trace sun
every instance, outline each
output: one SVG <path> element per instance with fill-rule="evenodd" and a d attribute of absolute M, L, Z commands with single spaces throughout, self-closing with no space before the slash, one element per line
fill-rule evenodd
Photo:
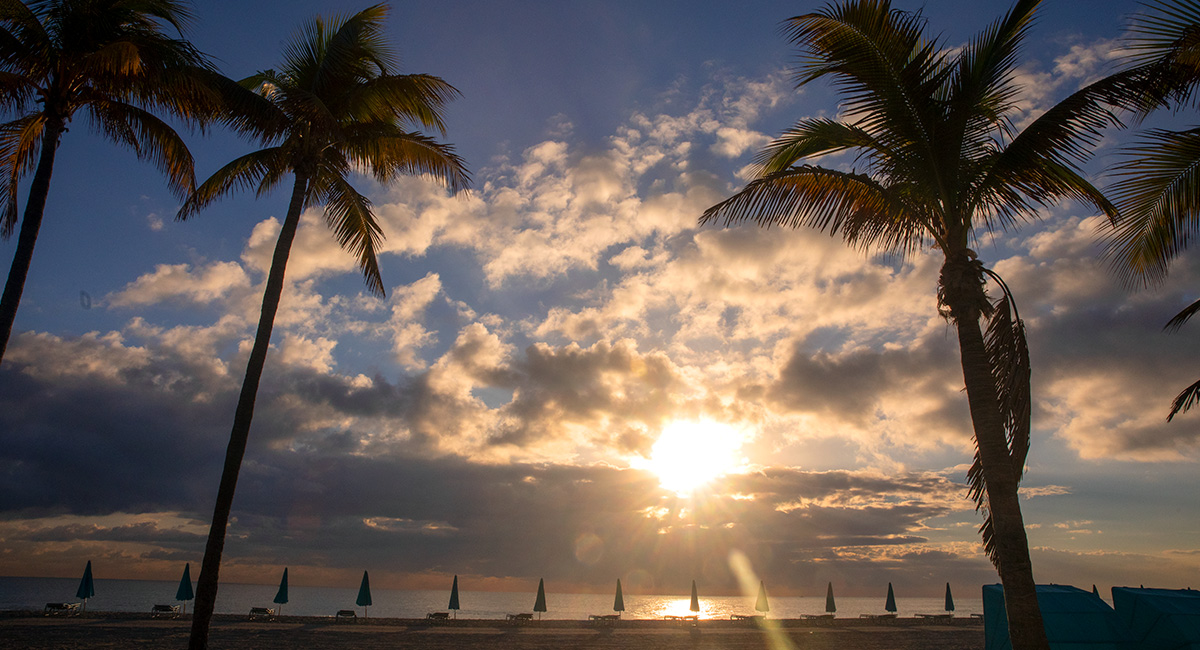
<path fill-rule="evenodd" d="M 652 447 L 650 457 L 637 465 L 656 473 L 662 487 L 681 496 L 690 494 L 700 487 L 722 476 L 737 471 L 745 463 L 739 454 L 746 437 L 736 429 L 727 425 L 711 421 L 676 421 L 666 427 Z"/>

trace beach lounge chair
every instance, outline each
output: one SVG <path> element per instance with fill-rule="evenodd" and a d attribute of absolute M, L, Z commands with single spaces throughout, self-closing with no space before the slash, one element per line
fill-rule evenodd
<path fill-rule="evenodd" d="M 248 616 L 248 620 L 266 619 L 270 619 L 274 618 L 275 612 L 273 609 L 262 607 L 252 607 L 249 612 Z"/>
<path fill-rule="evenodd" d="M 897 618 L 897 613 L 886 613 L 884 614 L 860 614 L 860 618 L 871 619 L 893 619 Z"/>
<path fill-rule="evenodd" d="M 431 612 L 427 614 L 426 619 L 436 621 L 442 621 L 449 620 L 449 612 Z"/>
<path fill-rule="evenodd" d="M 801 617 L 802 619 L 813 620 L 830 620 L 834 619 L 835 615 L 830 613 L 825 614 L 802 614 Z"/>
<path fill-rule="evenodd" d="M 152 618 L 175 618 L 179 616 L 180 608 L 178 605 L 172 605 L 154 604 L 151 610 L 151 614 Z"/>
<path fill-rule="evenodd" d="M 79 613 L 79 603 L 46 603 L 44 610 L 44 615 L 74 615 Z"/>
<path fill-rule="evenodd" d="M 339 610 L 335 616 L 335 622 L 347 621 L 348 622 L 356 622 L 357 618 L 356 610 Z"/>
<path fill-rule="evenodd" d="M 731 614 L 730 619 L 734 621 L 760 621 L 764 619 L 764 615 L 749 615 Z"/>
<path fill-rule="evenodd" d="M 589 620 L 602 621 L 613 621 L 621 619 L 619 614 L 603 614 L 601 615 L 589 615 Z"/>
<path fill-rule="evenodd" d="M 914 615 L 916 618 L 927 619 L 945 620 L 953 618 L 954 614 L 953 613 L 933 614 L 928 614 L 918 613 Z"/>
<path fill-rule="evenodd" d="M 515 614 L 506 614 L 506 620 L 514 622 L 524 622 L 533 620 L 533 613 L 517 613 Z"/>

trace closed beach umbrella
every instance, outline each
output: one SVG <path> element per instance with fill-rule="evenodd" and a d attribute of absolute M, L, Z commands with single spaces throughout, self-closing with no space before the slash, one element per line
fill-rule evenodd
<path fill-rule="evenodd" d="M 699 612 L 700 610 L 697 587 L 695 580 L 693 579 L 691 589 L 691 596 L 689 608 L 691 612 Z"/>
<path fill-rule="evenodd" d="M 763 612 L 769 612 L 769 606 L 764 581 L 760 581 L 760 587 L 755 606 L 756 611 Z"/>
<path fill-rule="evenodd" d="M 1096 584 L 1093 584 L 1093 594 L 1099 597 L 1100 595 L 1097 588 Z"/>
<path fill-rule="evenodd" d="M 832 586 L 832 582 L 828 583 L 826 601 L 825 611 L 831 614 L 836 612 L 836 608 Z"/>
<path fill-rule="evenodd" d="M 364 573 L 356 601 L 356 605 L 364 607 L 364 619 L 367 615 L 367 612 L 366 608 L 372 604 L 368 574 L 365 570 Z"/>
<path fill-rule="evenodd" d="M 288 568 L 285 567 L 277 593 L 274 598 L 273 602 L 280 605 L 279 612 L 282 616 L 282 605 L 287 603 L 289 599 L 288 588 Z"/>
<path fill-rule="evenodd" d="M 617 579 L 613 610 L 616 612 L 621 612 L 625 611 L 625 607 L 623 599 L 622 589 L 620 579 Z"/>
<path fill-rule="evenodd" d="M 897 612 L 897 608 L 892 583 L 889 582 L 887 595 L 885 603 L 885 611 L 892 613 Z"/>
<path fill-rule="evenodd" d="M 539 585 L 535 601 L 534 610 L 539 613 L 539 621 L 541 618 L 541 613 L 547 611 L 544 584 L 544 579 L 539 579 Z"/>
<path fill-rule="evenodd" d="M 457 611 L 460 607 L 458 585 L 457 575 L 455 575 L 453 580 L 452 589 L 449 600 L 448 609 L 454 610 L 454 616 L 456 620 Z"/>
<path fill-rule="evenodd" d="M 86 603 L 87 599 L 94 596 L 95 592 L 91 561 L 89 560 L 86 565 L 84 573 L 76 593 L 76 597 L 83 600 L 83 609 L 86 609 Z"/>
<path fill-rule="evenodd" d="M 175 598 L 178 601 L 183 601 L 184 604 L 183 609 L 186 613 L 186 601 L 194 600 L 194 592 L 190 575 L 190 563 L 187 563 L 180 581 Z"/>
<path fill-rule="evenodd" d="M 946 585 L 945 600 L 945 610 L 948 612 L 953 612 L 955 608 L 950 586 L 948 582 Z"/>

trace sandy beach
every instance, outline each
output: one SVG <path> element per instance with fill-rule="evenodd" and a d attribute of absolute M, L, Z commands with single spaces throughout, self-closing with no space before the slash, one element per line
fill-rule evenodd
<path fill-rule="evenodd" d="M 971 650 L 984 648 L 983 623 L 977 619 L 955 619 L 951 621 L 842 619 L 831 621 L 782 620 L 772 622 L 773 632 L 752 623 L 717 620 L 702 621 L 696 626 L 653 620 L 630 620 L 603 627 L 582 621 L 536 621 L 519 625 L 477 620 L 432 624 L 417 620 L 372 619 L 355 623 L 336 623 L 326 617 L 285 617 L 271 622 L 251 622 L 240 616 L 224 615 L 215 618 L 209 646 L 212 650 L 297 650 L 449 649 L 502 648 L 513 650 L 547 650 L 566 647 L 623 650 L 711 649 L 716 650 L 779 650 L 790 646 L 771 642 L 783 638 L 796 649 L 927 650 Z M 154 620 L 145 615 L 97 613 L 68 618 L 46 617 L 34 612 L 7 612 L 0 616 L 0 649 L 65 649 L 186 648 L 190 622 L 186 619 Z"/>

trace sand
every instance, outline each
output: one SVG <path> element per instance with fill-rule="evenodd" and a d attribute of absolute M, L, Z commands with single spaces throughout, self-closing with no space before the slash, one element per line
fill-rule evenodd
<path fill-rule="evenodd" d="M 355 623 L 337 623 L 323 617 L 286 617 L 272 622 L 248 621 L 243 617 L 221 615 L 214 622 L 209 643 L 210 650 L 346 650 L 465 649 L 548 650 L 562 648 L 621 650 L 779 650 L 790 647 L 799 650 L 849 649 L 876 650 L 971 650 L 984 648 L 982 623 L 976 618 L 934 622 L 908 619 L 885 621 L 842 619 L 831 621 L 776 621 L 775 639 L 786 639 L 787 644 L 772 643 L 772 635 L 751 622 L 703 621 L 696 626 L 657 621 L 622 621 L 614 625 L 599 626 L 580 621 L 544 621 L 512 625 L 499 621 L 462 621 L 434 624 L 400 619 L 372 619 Z M 4 612 L 0 614 L 0 649 L 84 649 L 93 650 L 186 648 L 190 623 L 187 619 L 157 620 L 141 614 L 90 614 L 66 618 L 44 616 L 33 612 Z"/>

